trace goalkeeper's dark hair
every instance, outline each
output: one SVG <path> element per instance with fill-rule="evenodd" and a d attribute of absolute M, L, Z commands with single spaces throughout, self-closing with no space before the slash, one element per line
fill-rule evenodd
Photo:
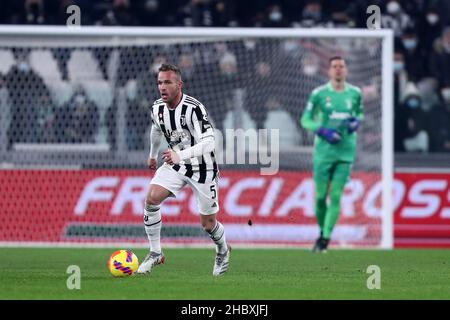
<path fill-rule="evenodd" d="M 176 65 L 163 63 L 159 68 L 158 71 L 161 72 L 173 71 L 179 78 L 181 81 L 181 72 L 179 68 Z"/>
<path fill-rule="evenodd" d="M 330 58 L 329 61 L 329 66 L 331 66 L 332 62 L 336 60 L 341 60 L 345 61 L 345 59 L 341 56 L 334 56 Z"/>

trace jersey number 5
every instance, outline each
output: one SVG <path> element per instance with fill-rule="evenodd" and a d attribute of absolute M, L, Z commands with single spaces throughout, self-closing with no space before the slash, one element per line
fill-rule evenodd
<path fill-rule="evenodd" d="M 210 189 L 213 194 L 212 199 L 215 199 L 217 194 L 215 189 L 215 185 L 211 185 L 210 188 Z"/>

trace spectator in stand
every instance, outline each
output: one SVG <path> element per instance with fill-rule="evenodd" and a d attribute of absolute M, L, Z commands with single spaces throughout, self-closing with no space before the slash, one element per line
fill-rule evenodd
<path fill-rule="evenodd" d="M 433 47 L 433 51 L 430 57 L 430 72 L 432 76 L 438 80 L 440 89 L 441 88 L 450 86 L 450 25 L 444 28 L 441 37 L 436 40 Z"/>
<path fill-rule="evenodd" d="M 51 98 L 49 92 L 45 92 L 44 94 L 39 97 L 36 107 L 38 112 L 35 124 L 35 138 L 34 142 L 43 143 L 53 143 L 57 142 L 56 134 L 57 130 L 56 115 L 56 107 Z"/>
<path fill-rule="evenodd" d="M 164 55 L 157 55 L 150 64 L 147 70 L 143 71 L 136 79 L 137 83 L 137 96 L 141 99 L 146 99 L 150 102 L 156 101 L 159 97 L 159 93 L 156 85 L 157 79 L 158 70 L 160 66 L 164 63 L 166 63 L 167 59 Z"/>
<path fill-rule="evenodd" d="M 424 55 L 427 57 L 430 55 L 433 49 L 433 43 L 441 36 L 443 27 L 443 21 L 442 23 L 441 13 L 437 7 L 432 7 L 426 11 L 425 17 L 421 15 L 418 21 L 419 27 L 417 28 L 418 32 L 418 38 L 424 51 Z"/>
<path fill-rule="evenodd" d="M 137 18 L 133 11 L 129 0 L 114 0 L 111 8 L 107 10 L 97 23 L 98 24 L 108 26 L 134 26 L 138 24 Z"/>
<path fill-rule="evenodd" d="M 439 10 L 442 16 L 441 17 L 444 25 L 450 25 L 450 2 L 447 0 L 434 0 L 434 3 Z"/>
<path fill-rule="evenodd" d="M 263 27 L 269 27 L 273 28 L 282 27 L 288 27 L 288 23 L 286 19 L 283 14 L 282 9 L 279 5 L 275 4 L 271 6 L 270 6 L 267 11 L 267 15 L 266 15 L 263 23 Z"/>
<path fill-rule="evenodd" d="M 324 8 L 324 13 L 329 16 L 332 22 L 334 27 L 339 28 L 347 28 L 354 27 L 356 23 L 355 20 L 352 16 L 354 10 L 354 6 L 346 0 L 334 0 L 328 3 Z"/>
<path fill-rule="evenodd" d="M 95 134 L 97 133 L 99 124 L 99 111 L 97 106 L 91 101 L 89 99 L 84 90 L 80 87 L 75 92 L 70 99 L 65 105 L 58 109 L 56 116 L 58 123 L 58 134 L 59 142 L 68 143 L 95 143 Z"/>
<path fill-rule="evenodd" d="M 220 90 L 212 92 L 213 95 L 209 101 L 214 101 L 209 105 L 204 106 L 209 110 L 215 128 L 223 133 L 223 123 L 228 111 L 232 110 L 235 94 L 235 89 L 240 88 L 240 84 L 237 65 L 237 59 L 235 55 L 229 51 L 225 51 L 222 55 L 218 63 L 219 69 L 211 75 L 211 80 L 215 82 L 213 85 L 221 89 Z"/>
<path fill-rule="evenodd" d="M 137 8 L 136 15 L 139 21 L 139 26 L 162 26 L 171 25 L 175 19 L 168 9 L 168 2 L 163 0 L 140 0 L 137 4 Z"/>
<path fill-rule="evenodd" d="M 407 93 L 402 103 L 399 107 L 399 111 L 395 115 L 401 115 L 394 118 L 394 139 L 396 140 L 395 145 L 399 148 L 394 151 L 400 151 L 415 152 L 420 151 L 424 152 L 428 151 L 429 145 L 429 137 L 425 127 L 425 115 L 422 106 L 422 100 L 416 87 L 411 83 L 409 86 Z"/>
<path fill-rule="evenodd" d="M 411 81 L 416 82 L 427 75 L 427 69 L 425 64 L 419 62 L 427 60 L 421 47 L 421 44 L 414 30 L 410 28 L 405 30 L 402 36 L 403 54 L 405 62 L 406 69 L 408 77 Z"/>
<path fill-rule="evenodd" d="M 450 152 L 450 86 L 446 86 L 441 89 L 442 103 L 437 110 L 437 114 L 434 116 L 432 121 L 436 121 L 433 127 L 437 132 L 432 134 L 436 134 L 439 138 L 438 139 L 439 144 L 437 145 L 435 150 L 429 150 L 432 151 L 448 153 Z"/>
<path fill-rule="evenodd" d="M 270 110 L 280 106 L 281 104 L 277 98 L 276 91 L 277 80 L 272 69 L 272 67 L 267 61 L 260 61 L 255 65 L 255 69 L 246 89 L 246 96 L 245 107 L 255 122 L 257 130 L 264 128 L 264 124 L 267 118 L 267 114 Z"/>
<path fill-rule="evenodd" d="M 17 142 L 33 142 L 35 138 L 35 131 L 33 127 L 38 117 L 37 101 L 44 95 L 48 95 L 48 89 L 45 85 L 43 80 L 32 68 L 29 62 L 29 51 L 20 51 L 16 53 L 16 63 L 6 75 L 5 80 L 9 95 L 9 100 L 11 104 L 11 112 L 10 110 L 11 120 L 8 135 L 10 144 Z"/>
<path fill-rule="evenodd" d="M 394 71 L 394 105 L 397 107 L 400 103 L 401 99 L 403 99 L 408 81 L 408 75 L 405 66 L 405 62 L 403 53 L 401 49 L 396 49 L 394 56 L 394 65 L 393 63 Z"/>
<path fill-rule="evenodd" d="M 12 20 L 12 24 L 26 24 L 41 25 L 46 24 L 48 19 L 43 0 L 24 0 L 22 10 L 13 15 Z"/>
<path fill-rule="evenodd" d="M 238 22 L 236 19 L 234 12 L 235 12 L 234 3 L 229 1 L 220 0 L 213 3 L 212 14 L 212 25 L 218 27 L 238 27 Z"/>
<path fill-rule="evenodd" d="M 146 142 L 148 138 L 145 133 L 148 128 L 148 119 L 150 116 L 150 109 L 153 102 L 146 99 L 136 94 L 134 86 L 129 86 L 127 91 L 126 102 L 127 107 L 126 114 L 126 141 L 128 150 L 144 150 Z M 116 111 L 118 106 L 114 106 Z"/>
<path fill-rule="evenodd" d="M 192 53 L 186 51 L 179 56 L 178 61 L 178 65 L 183 75 L 183 86 L 184 90 L 188 95 L 198 97 L 199 100 L 206 101 L 201 98 L 205 95 L 201 92 L 201 87 L 200 82 L 202 79 L 202 73 L 198 71 L 194 62 L 194 57 Z"/>
<path fill-rule="evenodd" d="M 330 26 L 329 21 L 323 12 L 321 2 L 317 0 L 309 0 L 305 6 L 302 11 L 301 16 L 300 22 L 294 23 L 294 25 L 298 25 L 300 27 L 321 27 Z"/>
<path fill-rule="evenodd" d="M 184 5 L 180 5 L 178 8 L 176 23 L 180 25 L 188 27 L 195 26 L 212 26 L 211 9 L 211 5 L 210 1 L 206 0 L 190 0 Z"/>
<path fill-rule="evenodd" d="M 381 28 L 389 28 L 394 30 L 394 36 L 400 38 L 406 29 L 414 27 L 414 22 L 408 14 L 404 12 L 403 8 L 398 0 L 389 0 L 386 4 L 386 13 L 382 15 L 381 24 Z"/>
<path fill-rule="evenodd" d="M 421 107 L 424 114 L 424 119 L 423 119 L 425 130 L 427 131 L 429 138 L 429 152 L 442 152 L 450 128 L 447 128 L 449 124 L 448 114 L 443 104 L 437 89 L 437 81 L 432 78 L 423 78 L 417 85 L 421 97 L 422 103 Z"/>

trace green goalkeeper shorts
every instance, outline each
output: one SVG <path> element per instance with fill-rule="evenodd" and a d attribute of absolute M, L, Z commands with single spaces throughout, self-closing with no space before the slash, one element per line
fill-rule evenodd
<path fill-rule="evenodd" d="M 340 182 L 345 185 L 349 180 L 353 163 L 352 162 L 336 161 L 331 161 L 324 159 L 315 159 L 313 162 L 313 167 L 314 181 L 319 183 Z"/>

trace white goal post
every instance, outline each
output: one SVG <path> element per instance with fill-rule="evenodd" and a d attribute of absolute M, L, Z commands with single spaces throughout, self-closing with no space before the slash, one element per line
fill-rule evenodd
<path fill-rule="evenodd" d="M 380 125 L 379 150 L 376 159 L 371 160 L 379 163 L 381 179 L 378 187 L 381 191 L 381 223 L 380 227 L 381 237 L 375 246 L 380 248 L 389 249 L 393 248 L 394 227 L 393 222 L 394 213 L 393 184 L 394 163 L 393 154 L 393 31 L 386 29 L 373 30 L 363 29 L 309 29 L 291 28 L 287 29 L 269 28 L 194 28 L 160 27 L 151 28 L 143 27 L 102 27 L 88 26 L 74 27 L 52 26 L 11 26 L 0 26 L 0 51 L 5 52 L 10 48 L 30 48 L 88 47 L 102 46 L 107 47 L 122 47 L 127 45 L 170 44 L 181 44 L 193 41 L 215 42 L 239 39 L 310 39 L 319 43 L 320 51 L 319 56 L 332 46 L 325 45 L 319 41 L 342 39 L 361 39 L 358 50 L 364 49 L 365 41 L 373 40 L 378 42 L 381 49 L 380 55 L 374 54 L 373 71 L 378 67 L 379 77 L 375 81 L 374 90 L 378 90 L 381 101 L 373 102 L 382 108 L 376 111 L 379 116 Z M 52 148 L 49 149 L 49 154 L 40 155 L 35 149 L 36 144 L 19 141 L 18 145 L 22 148 L 6 147 L 9 137 L 4 125 L 0 131 L 0 163 L 12 164 L 15 169 L 23 167 L 22 158 L 27 157 L 27 165 L 48 167 L 52 165 L 59 166 L 58 160 L 51 158 Z M 147 153 L 146 149 L 124 155 L 123 149 L 115 154 L 118 163 L 122 163 L 123 167 L 145 161 L 142 155 Z M 360 72 L 359 79 L 363 79 L 371 70 L 364 69 L 366 63 L 358 60 L 358 65 L 354 72 Z M 100 148 L 95 155 L 100 163 L 106 158 L 110 148 Z M 126 148 L 126 138 L 119 132 L 117 138 L 117 148 Z M 125 113 L 118 108 L 118 119 L 114 120 L 119 127 L 124 125 Z M 71 160 L 78 161 L 71 152 L 66 160 L 62 154 L 57 159 L 64 159 L 64 165 L 71 165 Z M 97 164 L 86 148 L 84 156 L 90 166 Z M 16 239 L 6 239 L 0 234 L 0 243 L 15 243 Z M 92 144 L 104 146 L 106 140 L 97 141 Z M 307 101 L 298 101 L 298 105 L 305 106 Z M 120 101 L 120 88 L 114 87 L 118 95 Z M 111 160 L 111 166 L 121 167 Z M 367 159 L 373 155 L 370 150 Z M 38 239 L 41 244 L 45 239 Z M 52 159 L 46 164 L 46 159 Z M 264 54 L 271 54 L 270 50 Z M 7 215 L 3 211 L 0 215 Z M 181 244 L 175 240 L 174 244 Z M 3 167 L 10 168 L 9 164 Z M 367 59 L 367 64 L 372 63 Z M 48 145 L 47 141 L 42 146 Z M 3 116 L 1 121 L 5 121 Z"/>

